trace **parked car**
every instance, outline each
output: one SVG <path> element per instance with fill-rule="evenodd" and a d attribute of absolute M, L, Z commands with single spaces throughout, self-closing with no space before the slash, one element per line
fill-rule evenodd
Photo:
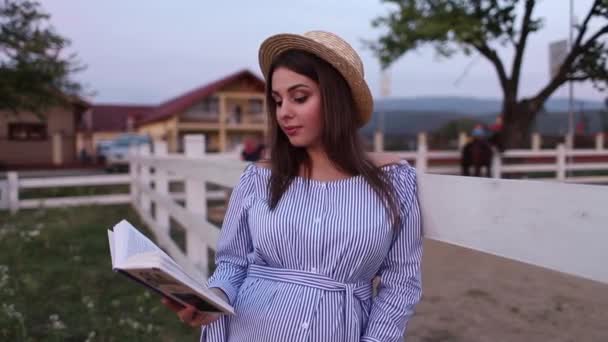
<path fill-rule="evenodd" d="M 106 149 L 104 153 L 106 170 L 110 172 L 115 171 L 128 170 L 129 161 L 128 160 L 128 154 L 131 146 L 151 145 L 151 140 L 149 136 L 132 134 L 124 134 L 111 141 L 111 144 Z"/>
<path fill-rule="evenodd" d="M 112 140 L 102 140 L 98 142 L 97 141 L 96 150 L 96 162 L 101 165 L 105 165 L 106 155 L 106 154 L 108 150 L 112 144 Z"/>

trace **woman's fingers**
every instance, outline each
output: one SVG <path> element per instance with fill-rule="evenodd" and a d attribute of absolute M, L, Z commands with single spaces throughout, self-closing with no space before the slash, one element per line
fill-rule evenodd
<path fill-rule="evenodd" d="M 181 321 L 189 324 L 194 318 L 196 309 L 192 306 L 189 305 L 177 312 L 177 314 Z"/>
<path fill-rule="evenodd" d="M 165 297 L 162 298 L 162 303 L 171 310 L 177 313 L 178 312 L 183 309 L 184 309 L 184 306 L 181 304 L 169 298 Z"/>
<path fill-rule="evenodd" d="M 220 318 L 218 317 L 221 317 L 217 314 L 201 312 L 196 311 L 193 318 L 188 324 L 193 327 L 198 327 L 210 324 Z"/>
<path fill-rule="evenodd" d="M 215 313 L 200 312 L 190 305 L 185 306 L 169 298 L 164 297 L 161 302 L 170 309 L 175 312 L 181 321 L 193 327 L 198 327 L 209 324 L 219 319 L 220 315 Z"/>

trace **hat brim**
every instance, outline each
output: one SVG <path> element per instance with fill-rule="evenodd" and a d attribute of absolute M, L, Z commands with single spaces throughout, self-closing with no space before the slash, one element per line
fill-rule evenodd
<path fill-rule="evenodd" d="M 259 51 L 259 64 L 265 79 L 268 82 L 270 68 L 274 60 L 281 54 L 289 50 L 301 50 L 311 53 L 328 62 L 342 75 L 350 87 L 352 95 L 358 111 L 358 122 L 360 127 L 365 125 L 370 119 L 373 109 L 373 98 L 370 90 L 366 82 L 360 75 L 352 64 L 346 61 L 334 50 L 312 39 L 296 34 L 279 34 L 267 38 L 261 45 Z"/>

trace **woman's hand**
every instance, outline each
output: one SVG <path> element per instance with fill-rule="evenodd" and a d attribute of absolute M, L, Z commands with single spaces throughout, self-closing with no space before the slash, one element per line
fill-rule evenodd
<path fill-rule="evenodd" d="M 181 321 L 193 327 L 199 327 L 213 323 L 221 317 L 221 314 L 216 313 L 202 312 L 198 311 L 194 306 L 188 305 L 185 306 L 169 298 L 165 297 L 162 299 L 162 303 L 171 310 L 175 312 Z M 212 288 L 211 290 L 216 294 L 226 300 L 227 300 L 226 296 L 222 291 L 218 289 Z"/>

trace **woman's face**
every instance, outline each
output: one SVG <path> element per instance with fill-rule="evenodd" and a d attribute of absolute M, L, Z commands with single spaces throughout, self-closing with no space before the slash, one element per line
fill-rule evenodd
<path fill-rule="evenodd" d="M 272 75 L 272 95 L 276 105 L 276 114 L 278 125 L 288 138 L 291 144 L 296 147 L 313 148 L 317 148 L 321 146 L 321 142 L 323 127 L 323 122 L 321 104 L 321 96 L 319 86 L 314 80 L 283 67 L 278 67 Z"/>

